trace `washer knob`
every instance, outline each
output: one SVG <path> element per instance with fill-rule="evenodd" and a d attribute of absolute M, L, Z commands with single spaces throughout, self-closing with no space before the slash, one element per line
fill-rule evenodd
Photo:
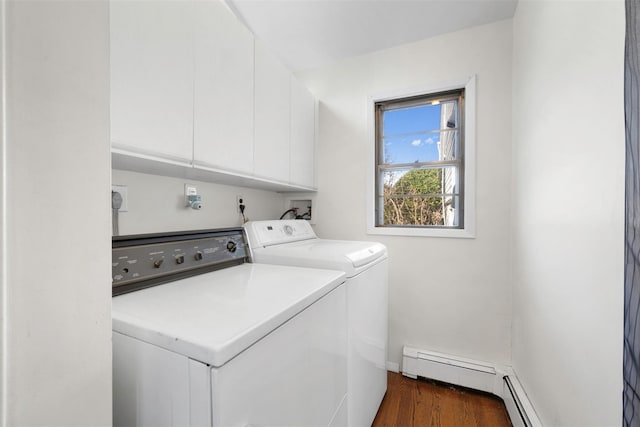
<path fill-rule="evenodd" d="M 194 258 L 197 261 L 199 261 L 203 259 L 203 253 L 200 251 L 199 251 L 195 253 Z"/>
<path fill-rule="evenodd" d="M 160 268 L 164 261 L 164 259 L 159 259 L 155 261 L 154 262 L 153 264 L 155 268 Z"/>
<path fill-rule="evenodd" d="M 179 264 L 183 264 L 185 260 L 184 255 L 178 255 L 180 256 L 176 256 L 176 263 Z"/>
<path fill-rule="evenodd" d="M 237 248 L 237 244 L 233 241 L 229 241 L 226 246 L 228 251 L 233 253 L 234 252 L 235 252 Z"/>

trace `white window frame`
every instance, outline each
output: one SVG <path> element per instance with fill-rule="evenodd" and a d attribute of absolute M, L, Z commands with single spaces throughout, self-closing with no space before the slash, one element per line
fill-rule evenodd
<path fill-rule="evenodd" d="M 368 145 L 367 188 L 367 234 L 380 235 L 467 238 L 475 238 L 475 207 L 476 199 L 475 195 L 476 135 L 476 75 L 465 79 L 439 84 L 428 87 L 415 88 L 390 92 L 369 96 L 367 102 Z M 376 192 L 375 181 L 376 168 L 375 103 L 454 90 L 464 88 L 465 92 L 464 113 L 464 160 L 464 212 L 463 229 L 428 227 L 392 227 L 376 226 L 375 209 Z"/>

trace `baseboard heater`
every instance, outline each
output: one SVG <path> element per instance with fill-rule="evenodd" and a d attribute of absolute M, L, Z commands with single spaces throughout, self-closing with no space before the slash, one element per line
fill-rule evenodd
<path fill-rule="evenodd" d="M 514 427 L 543 427 L 540 422 L 513 370 L 508 367 L 498 367 L 485 362 L 404 346 L 403 353 L 402 374 L 411 378 L 423 377 L 493 394 L 503 399 Z"/>

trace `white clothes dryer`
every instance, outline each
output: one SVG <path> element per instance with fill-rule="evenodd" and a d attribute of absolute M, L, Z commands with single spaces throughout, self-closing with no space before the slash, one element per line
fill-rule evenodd
<path fill-rule="evenodd" d="M 246 251 L 242 229 L 114 237 L 113 258 L 113 413 L 114 426 L 215 426 L 285 425 L 308 426 L 343 426 L 347 424 L 346 394 L 347 335 L 345 273 L 336 271 L 245 263 Z"/>
<path fill-rule="evenodd" d="M 388 320 L 388 260 L 386 246 L 375 242 L 319 239 L 307 220 L 276 220 L 271 221 L 251 221 L 245 224 L 245 228 L 253 262 L 261 263 L 340 270 L 346 273 L 347 298 L 348 350 L 347 374 L 348 380 L 347 391 L 348 425 L 352 427 L 371 426 L 387 388 L 387 375 L 386 371 Z"/>

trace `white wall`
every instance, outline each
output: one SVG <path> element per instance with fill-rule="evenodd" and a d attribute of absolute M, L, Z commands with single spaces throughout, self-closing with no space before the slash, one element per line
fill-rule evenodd
<path fill-rule="evenodd" d="M 283 195 L 275 192 L 167 177 L 113 169 L 112 174 L 113 185 L 126 185 L 128 193 L 128 212 L 119 213 L 119 229 L 120 235 L 214 228 L 237 227 L 242 226 L 242 219 L 237 210 L 236 195 L 242 195 L 246 206 L 245 215 L 251 220 L 277 219 L 285 211 Z M 184 183 L 194 184 L 202 198 L 203 210 L 195 210 L 185 207 L 184 190 Z"/>
<path fill-rule="evenodd" d="M 624 117 L 623 113 L 624 5 L 623 1 L 577 2 L 538 2 L 520 1 L 514 21 L 513 102 L 513 170 L 515 180 L 513 196 L 513 275 L 514 295 L 513 366 L 545 426 L 618 426 L 622 424 L 623 265 L 624 224 Z"/>
<path fill-rule="evenodd" d="M 111 426 L 111 334 L 109 265 L 110 261 L 110 198 L 107 191 L 110 179 L 109 144 L 109 28 L 108 1 L 52 2 L 2 1 L 6 14 L 1 27 L 6 45 L 3 82 L 6 108 L 3 120 L 2 161 L 2 273 L 0 285 L 2 289 L 2 402 L 0 426 Z"/>
<path fill-rule="evenodd" d="M 380 241 L 388 246 L 390 255 L 390 305 L 389 360 L 396 363 L 401 362 L 401 349 L 404 344 L 493 362 L 508 363 L 510 359 L 511 292 L 508 281 L 509 199 L 511 148 L 511 54 L 512 26 L 510 20 L 449 34 L 343 61 L 338 64 L 299 74 L 301 78 L 319 100 L 319 141 L 317 145 L 318 191 L 314 212 L 320 237 Z M 454 80 L 462 80 L 473 74 L 477 75 L 477 239 L 371 236 L 366 235 L 365 203 L 368 144 L 374 144 L 368 138 L 366 100 L 370 95 L 416 87 L 431 87 Z"/>

